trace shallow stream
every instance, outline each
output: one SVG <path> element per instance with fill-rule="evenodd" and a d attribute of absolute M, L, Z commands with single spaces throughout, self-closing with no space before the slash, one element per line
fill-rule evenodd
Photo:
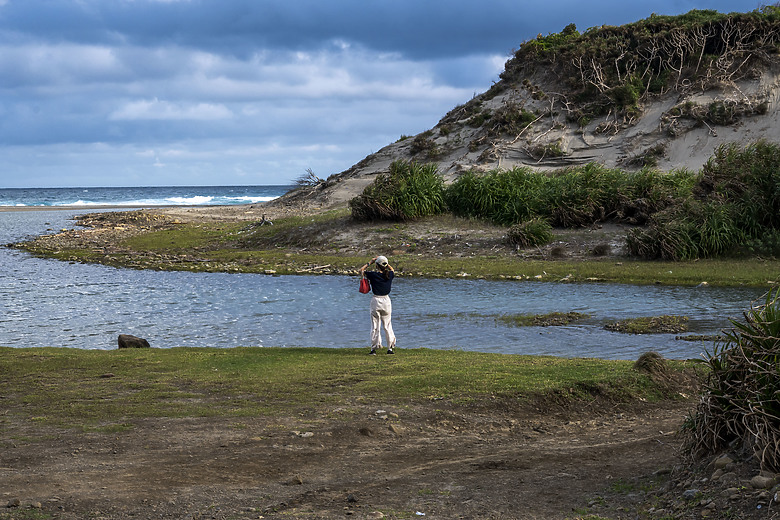
<path fill-rule="evenodd" d="M 15 347 L 58 346 L 92 349 L 115 349 L 118 334 L 127 333 L 147 338 L 153 347 L 197 346 L 222 348 L 243 346 L 367 347 L 369 335 L 368 296 L 357 293 L 358 277 L 328 276 L 276 276 L 241 274 L 139 271 L 40 259 L 12 249 L 0 248 L 0 345 Z M 682 287 L 469 280 L 435 280 L 398 277 L 393 286 L 393 321 L 399 349 L 420 347 L 491 352 L 632 360 L 650 349 L 674 359 L 697 357 L 712 346 L 712 341 L 681 341 L 673 334 L 631 335 L 604 330 L 604 324 L 626 318 L 669 314 L 689 316 L 689 334 L 713 335 L 729 325 L 728 318 L 736 318 L 766 291 L 756 288 Z M 28 236 L 74 226 L 70 219 L 78 210 L 0 212 L 0 244 L 16 241 Z M 576 311 L 590 316 L 569 326 L 541 327 L 512 327 L 497 322 L 496 317 L 506 314 L 539 314 Z"/>

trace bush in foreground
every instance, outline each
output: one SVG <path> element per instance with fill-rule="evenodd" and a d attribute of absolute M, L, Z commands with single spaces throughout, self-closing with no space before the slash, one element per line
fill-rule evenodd
<path fill-rule="evenodd" d="M 780 471 L 780 287 L 769 291 L 763 304 L 754 306 L 744 314 L 744 322 L 732 321 L 734 328 L 726 333 L 725 340 L 716 344 L 713 352 L 706 361 L 710 371 L 700 402 L 694 414 L 687 420 L 685 430 L 687 450 L 695 457 L 716 454 L 737 444 L 751 451 L 764 469 Z"/>

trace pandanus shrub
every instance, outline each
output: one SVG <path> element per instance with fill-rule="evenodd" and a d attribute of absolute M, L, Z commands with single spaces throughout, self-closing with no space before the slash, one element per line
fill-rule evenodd
<path fill-rule="evenodd" d="M 684 202 L 657 213 L 651 218 L 646 229 L 634 229 L 627 235 L 628 252 L 641 257 L 677 260 L 720 256 L 750 246 L 760 251 L 773 250 L 772 244 L 780 227 L 780 146 L 760 141 L 742 149 L 735 144 L 721 145 L 703 168 L 690 196 Z"/>
<path fill-rule="evenodd" d="M 365 188 L 362 194 L 352 199 L 349 204 L 353 218 L 360 221 L 383 220 L 406 221 L 441 213 L 445 210 L 443 182 L 437 171 L 437 166 L 431 163 L 425 164 L 395 160 L 391 165 L 388 173 L 378 175 L 374 182 Z"/>
<path fill-rule="evenodd" d="M 687 420 L 684 430 L 687 449 L 695 458 L 718 453 L 735 445 L 749 449 L 766 470 L 780 471 L 780 287 L 768 291 L 762 304 L 755 305 L 745 313 L 743 321 L 732 320 L 733 328 L 725 332 L 724 340 L 717 342 L 705 361 L 709 367 L 709 374 L 696 410 Z"/>
<path fill-rule="evenodd" d="M 537 172 L 524 167 L 505 171 L 498 170 L 486 173 L 467 172 L 445 190 L 445 200 L 450 211 L 457 215 L 488 220 L 500 225 L 510 226 L 536 218 L 544 218 L 551 226 L 567 228 L 587 226 L 600 221 L 613 220 L 635 224 L 644 224 L 652 214 L 671 205 L 690 193 L 694 175 L 686 171 L 676 171 L 669 174 L 648 170 L 631 173 L 591 163 L 586 165 L 557 172 Z"/>
<path fill-rule="evenodd" d="M 550 243 L 554 237 L 551 227 L 547 221 L 541 218 L 534 218 L 527 221 L 511 226 L 508 231 L 507 236 L 508 241 L 512 244 L 519 247 L 534 247 L 544 245 Z"/>

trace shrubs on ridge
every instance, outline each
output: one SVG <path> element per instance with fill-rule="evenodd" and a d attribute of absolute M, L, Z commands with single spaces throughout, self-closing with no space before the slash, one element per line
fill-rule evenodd
<path fill-rule="evenodd" d="M 679 16 L 652 15 L 648 18 L 627 25 L 594 27 L 580 33 L 572 23 L 559 34 L 540 35 L 523 43 L 506 64 L 499 83 L 517 83 L 531 72 L 545 70 L 562 79 L 562 88 L 568 90 L 566 108 L 570 120 L 589 121 L 599 115 L 615 114 L 630 119 L 641 111 L 643 101 L 656 94 L 671 91 L 683 92 L 692 87 L 705 90 L 722 82 L 732 82 L 750 76 L 763 64 L 773 59 L 771 52 L 780 42 L 780 7 L 776 4 L 761 7 L 751 12 L 722 14 L 714 10 L 694 10 Z M 734 120 L 742 116 L 721 103 L 707 117 L 712 121 Z"/>
<path fill-rule="evenodd" d="M 697 410 L 686 421 L 684 431 L 687 450 L 696 457 L 719 453 L 735 443 L 751 451 L 764 469 L 780 472 L 780 376 L 777 365 L 780 354 L 780 288 L 767 292 L 764 304 L 755 306 L 744 314 L 744 322 L 732 321 L 734 328 L 726 332 L 724 340 L 715 344 L 714 352 L 704 361 L 710 368 Z"/>

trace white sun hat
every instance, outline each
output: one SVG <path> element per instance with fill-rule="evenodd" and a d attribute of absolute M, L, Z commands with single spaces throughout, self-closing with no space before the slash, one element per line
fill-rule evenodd
<path fill-rule="evenodd" d="M 380 266 L 386 266 L 388 263 L 388 261 L 386 257 L 381 255 L 376 257 L 376 264 Z"/>

